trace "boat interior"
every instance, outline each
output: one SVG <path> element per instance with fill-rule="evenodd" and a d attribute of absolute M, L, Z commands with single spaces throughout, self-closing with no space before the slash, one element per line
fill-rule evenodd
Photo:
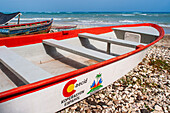
<path fill-rule="evenodd" d="M 13 47 L 0 46 L 0 92 L 6 91 L 17 87 L 36 82 L 42 80 L 46 79 L 66 73 L 76 70 L 105 61 L 130 52 L 135 50 L 142 46 L 144 46 L 152 42 L 159 36 L 159 32 L 156 29 L 149 27 L 151 34 L 148 33 L 148 27 L 144 28 L 145 27 L 140 27 L 140 29 L 132 27 L 134 28 L 123 29 L 121 28 L 113 28 L 113 31 L 101 34 L 94 34 L 85 32 L 79 33 L 77 37 L 74 37 L 61 40 L 51 39 L 45 39 L 40 43 L 32 44 L 23 46 Z M 133 32 L 135 28 L 136 32 Z"/>

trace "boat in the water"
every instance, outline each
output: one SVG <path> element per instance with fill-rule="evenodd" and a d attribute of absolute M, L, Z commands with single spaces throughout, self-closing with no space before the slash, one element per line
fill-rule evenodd
<path fill-rule="evenodd" d="M 16 12 L 18 13 L 6 14 L 0 13 L 0 24 L 4 25 L 2 26 L 0 26 L 0 38 L 3 37 L 9 37 L 21 35 L 35 34 L 44 33 L 48 33 L 50 31 L 53 21 L 53 19 L 44 21 L 29 23 L 20 24 L 19 21 L 20 23 L 20 17 L 21 13 L 20 12 Z M 7 23 L 12 19 L 16 17 L 17 15 L 18 17 L 18 24 L 9 25 L 11 24 Z"/>
<path fill-rule="evenodd" d="M 150 47 L 164 37 L 164 31 L 159 25 L 148 23 L 142 24 L 124 25 L 104 27 L 100 27 L 81 29 L 51 33 L 30 35 L 0 38 L 0 112 L 5 113 L 54 113 L 79 101 L 93 94 L 107 86 L 123 76 L 140 63 L 145 56 L 148 49 Z"/>

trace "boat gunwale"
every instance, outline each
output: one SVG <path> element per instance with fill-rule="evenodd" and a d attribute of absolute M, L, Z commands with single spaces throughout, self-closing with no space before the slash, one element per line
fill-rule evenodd
<path fill-rule="evenodd" d="M 0 29 L 9 28 L 10 30 L 10 27 L 25 26 L 28 25 L 37 24 L 44 23 L 45 25 L 45 23 L 49 24 L 52 23 L 53 19 L 49 20 L 41 21 L 37 22 L 27 23 L 22 24 L 10 25 L 4 26 L 0 26 Z"/>
<path fill-rule="evenodd" d="M 12 31 L 17 30 L 30 29 L 40 27 L 47 26 L 51 24 L 51 20 L 49 23 L 43 23 L 40 25 L 33 25 L 28 27 L 28 26 L 23 27 L 19 28 L 20 27 L 16 28 L 11 28 L 8 30 Z"/>
<path fill-rule="evenodd" d="M 144 46 L 140 47 L 137 49 L 128 53 L 124 54 L 108 60 L 101 62 L 98 63 L 90 66 L 73 71 L 50 78 L 26 85 L 15 88 L 2 92 L 0 92 L 0 103 L 2 103 L 22 96 L 25 95 L 41 90 L 49 87 L 60 83 L 65 81 L 76 77 L 99 68 L 103 67 L 110 64 L 125 58 L 135 54 L 146 49 L 157 42 L 161 39 L 162 39 L 164 35 L 164 31 L 163 28 L 155 24 L 149 23 L 144 23 L 140 24 L 133 24 L 127 25 L 111 26 L 105 28 L 121 27 L 133 27 L 148 26 L 152 27 L 158 30 L 159 34 L 159 35 L 156 40 Z M 91 29 L 91 30 L 95 28 L 86 28 L 85 30 Z M 96 27 L 99 28 L 104 28 L 106 27 Z M 79 31 L 77 34 L 82 31 L 80 30 L 78 30 Z M 54 33 L 50 34 L 52 35 L 56 34 Z M 76 31 L 77 30 L 72 30 L 72 31 Z M 61 31 L 60 34 L 62 33 Z M 64 38 L 66 38 L 65 36 Z"/>

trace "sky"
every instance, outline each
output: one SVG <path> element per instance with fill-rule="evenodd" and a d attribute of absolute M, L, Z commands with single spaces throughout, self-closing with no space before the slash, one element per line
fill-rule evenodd
<path fill-rule="evenodd" d="M 91 12 L 120 12 L 122 11 L 127 12 L 132 11 L 151 12 L 170 12 L 170 0 L 1 0 L 0 5 L 0 12 L 14 12 L 18 11 L 23 12 Z"/>

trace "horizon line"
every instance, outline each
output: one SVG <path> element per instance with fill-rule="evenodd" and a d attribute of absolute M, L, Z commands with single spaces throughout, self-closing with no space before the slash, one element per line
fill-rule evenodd
<path fill-rule="evenodd" d="M 29 13 L 69 13 L 67 14 L 72 13 L 170 13 L 170 11 L 55 11 L 57 12 L 51 11 L 15 11 L 14 12 Z M 12 13 L 13 11 L 9 12 L 8 10 L 6 13 Z"/>

